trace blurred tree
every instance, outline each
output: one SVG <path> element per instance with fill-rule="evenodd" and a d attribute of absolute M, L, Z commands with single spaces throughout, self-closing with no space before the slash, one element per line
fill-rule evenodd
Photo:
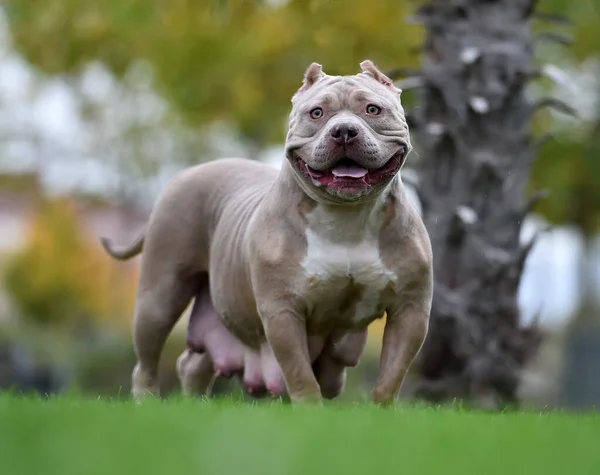
<path fill-rule="evenodd" d="M 585 123 L 565 129 L 563 121 L 557 142 L 533 139 L 529 129 L 548 129 L 552 116 L 538 114 L 535 122 L 532 113 L 546 106 L 556 106 L 562 112 L 574 112 L 569 106 L 552 98 L 532 103 L 524 94 L 524 85 L 541 74 L 561 83 L 560 70 L 535 65 L 532 56 L 533 46 L 543 42 L 569 44 L 569 37 L 559 30 L 549 33 L 529 21 L 535 19 L 561 27 L 571 25 L 562 14 L 576 10 L 577 59 L 597 55 L 600 40 L 595 30 L 598 18 L 598 6 L 592 2 L 544 2 L 551 12 L 535 12 L 535 0 L 507 2 L 499 1 L 458 0 L 449 2 L 433 1 L 422 7 L 419 12 L 428 30 L 422 77 L 406 81 L 407 85 L 424 86 L 418 103 L 420 107 L 412 117 L 413 131 L 421 151 L 419 194 L 436 256 L 436 296 L 434 300 L 432 331 L 420 358 L 421 383 L 417 391 L 428 398 L 442 400 L 462 397 L 476 403 L 495 406 L 514 401 L 520 370 L 534 352 L 537 339 L 534 329 L 521 329 L 515 300 L 523 264 L 530 247 L 519 248 L 519 229 L 525 215 L 535 207 L 554 223 L 570 222 L 579 225 L 588 243 L 599 229 L 600 201 L 597 184 L 600 179 L 600 165 L 594 153 L 588 153 Z M 582 267 L 584 295 L 594 296 L 586 253 Z M 549 201 L 540 202 L 545 193 L 535 193 L 529 203 L 522 201 L 529 180 L 529 189 L 548 188 L 551 192 Z M 573 60 L 551 50 L 541 56 L 572 67 Z M 502 154 L 507 154 L 512 160 L 501 160 Z"/>
<path fill-rule="evenodd" d="M 289 109 L 289 99 L 299 84 L 302 71 L 312 61 L 321 61 L 330 74 L 347 73 L 356 69 L 360 60 L 370 56 L 383 67 L 400 64 L 415 66 L 416 59 L 408 50 L 422 38 L 422 28 L 406 25 L 407 14 L 411 12 L 411 3 L 391 0 L 344 0 L 344 9 L 338 0 L 291 0 L 280 2 L 248 0 L 224 0 L 199 3 L 188 0 L 162 2 L 155 0 L 114 0 L 103 2 L 81 2 L 77 0 L 7 0 L 3 3 L 8 17 L 14 46 L 34 65 L 47 74 L 76 75 L 90 62 L 101 61 L 119 78 L 124 78 L 140 62 L 149 65 L 155 88 L 194 127 L 225 120 L 234 125 L 245 140 L 258 148 L 283 138 L 285 117 Z M 597 167 L 586 158 L 580 133 L 563 133 L 558 144 L 552 141 L 542 147 L 532 175 L 532 189 L 549 188 L 550 197 L 535 208 L 554 223 L 575 222 L 588 236 L 596 233 L 598 220 Z M 600 35 L 596 34 L 600 5 L 593 1 L 544 0 L 544 7 L 549 13 L 538 15 L 562 27 L 574 29 L 575 39 L 568 58 L 583 60 L 600 51 Z M 568 42 L 562 30 L 540 34 L 535 41 Z M 156 163 L 148 166 L 148 173 L 157 172 Z M 559 62 L 567 56 L 552 52 Z M 565 16 L 572 20 L 573 26 L 569 26 Z"/>
<path fill-rule="evenodd" d="M 420 88 L 420 106 L 411 122 L 420 154 L 416 165 L 419 175 L 418 192 L 425 222 L 433 245 L 435 282 L 430 332 L 416 364 L 420 378 L 416 388 L 417 395 L 433 401 L 444 402 L 458 398 L 478 406 L 497 408 L 516 403 L 522 369 L 536 351 L 539 338 L 536 329 L 521 327 L 517 294 L 525 260 L 533 242 L 524 246 L 520 243 L 520 228 L 533 203 L 527 203 L 525 193 L 536 154 L 531 128 L 533 115 L 545 102 L 533 102 L 525 92 L 529 82 L 536 76 L 530 22 L 535 2 L 531 0 L 432 0 L 420 8 L 419 15 L 427 29 Z"/>
<path fill-rule="evenodd" d="M 406 25 L 407 6 L 395 0 L 347 0 L 343 2 L 326 0 L 290 0 L 286 2 L 239 0 L 212 2 L 140 0 L 114 0 L 103 2 L 81 2 L 77 0 L 6 0 L 5 4 L 15 47 L 34 65 L 47 74 L 76 74 L 92 61 L 101 61 L 118 77 L 123 78 L 135 63 L 144 62 L 150 66 L 157 90 L 193 125 L 198 126 L 217 121 L 225 121 L 235 124 L 242 138 L 259 147 L 284 137 L 286 115 L 289 111 L 289 100 L 300 84 L 304 70 L 313 61 L 322 62 L 329 75 L 357 71 L 359 62 L 368 57 L 383 67 L 398 63 L 409 64 L 417 59 L 410 56 L 407 46 L 419 40 L 421 30 Z"/>
<path fill-rule="evenodd" d="M 107 323 L 128 323 L 122 316 L 131 314 L 134 300 L 135 284 L 133 273 L 126 271 L 114 276 L 111 271 L 111 263 L 105 259 L 95 239 L 88 238 L 80 228 L 73 203 L 67 199 L 49 199 L 40 197 L 31 223 L 30 240 L 23 250 L 9 257 L 5 265 L 4 281 L 8 294 L 24 317 L 42 324 L 62 326 L 81 323 L 83 319 L 91 322 L 101 320 Z"/>
<path fill-rule="evenodd" d="M 589 81 L 579 81 L 578 86 L 584 88 L 576 93 L 587 99 L 587 104 L 597 104 L 576 122 L 554 121 L 556 132 L 550 140 L 545 141 L 540 149 L 540 155 L 532 174 L 531 185 L 533 189 L 546 188 L 549 192 L 548 196 L 534 208 L 555 224 L 573 223 L 580 229 L 583 240 L 583 250 L 579 265 L 579 306 L 565 338 L 565 364 L 562 403 L 579 409 L 597 406 L 600 396 L 599 387 L 593 383 L 599 355 L 597 348 L 600 337 L 600 311 L 598 304 L 597 262 L 593 253 L 594 240 L 600 231 L 600 106 L 600 83 L 597 76 L 600 71 L 600 36 L 597 31 L 600 18 L 600 5 L 597 1 L 589 0 L 574 2 L 563 0 L 546 0 L 542 5 L 551 14 L 543 15 L 558 27 L 574 33 L 572 44 L 562 55 L 556 50 L 553 56 L 556 63 L 570 72 L 571 77 L 579 79 L 588 75 Z M 554 39 L 566 44 L 568 36 L 562 32 L 561 36 L 544 35 L 540 39 Z M 545 126 L 552 123 L 546 116 Z"/>
<path fill-rule="evenodd" d="M 558 122 L 555 126 L 556 132 L 549 140 L 541 142 L 540 157 L 533 170 L 531 184 L 532 189 L 546 188 L 549 192 L 546 199 L 540 201 L 534 209 L 555 224 L 572 223 L 580 229 L 584 240 L 584 249 L 581 265 L 581 299 L 579 315 L 589 314 L 596 305 L 593 271 L 589 266 L 593 240 L 600 231 L 600 160 L 598 138 L 600 127 L 600 85 L 597 78 L 592 90 L 582 91 L 585 96 L 597 101 L 598 105 L 592 113 L 595 117 L 582 117 L 575 123 Z M 594 1 L 568 2 L 564 0 L 547 0 L 543 5 L 553 14 L 548 17 L 556 24 L 574 32 L 574 39 L 566 54 L 555 58 L 558 63 L 563 63 L 566 68 L 576 71 L 591 60 L 600 61 L 600 36 L 597 31 L 600 18 L 600 4 Z M 556 39 L 560 42 L 567 43 L 568 36 L 559 30 L 560 36 L 545 35 L 539 38 Z M 600 63 L 596 63 L 596 71 L 600 71 Z M 552 123 L 546 116 L 545 125 Z"/>

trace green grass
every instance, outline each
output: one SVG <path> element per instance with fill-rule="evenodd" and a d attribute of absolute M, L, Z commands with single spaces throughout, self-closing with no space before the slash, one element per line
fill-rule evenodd
<path fill-rule="evenodd" d="M 289 406 L 277 403 L 250 405 L 227 401 L 206 402 L 185 400 L 149 401 L 138 407 L 130 402 L 101 401 L 72 398 L 41 399 L 0 396 L 0 475 L 115 475 L 119 474 L 222 475 L 368 474 L 487 475 L 579 475 L 600 473 L 600 415 L 518 413 L 488 414 L 452 409 L 419 408 L 403 406 L 392 409 L 381 409 L 367 405 L 330 404 L 323 408 Z"/>

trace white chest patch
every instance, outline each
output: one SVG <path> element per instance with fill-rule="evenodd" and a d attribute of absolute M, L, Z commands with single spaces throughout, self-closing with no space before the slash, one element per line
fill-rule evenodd
<path fill-rule="evenodd" d="M 353 315 L 337 315 L 341 317 L 350 319 L 355 325 L 375 317 L 381 309 L 380 299 L 385 288 L 396 281 L 396 276 L 383 263 L 380 257 L 377 233 L 379 227 L 378 223 L 359 215 L 353 224 L 352 216 L 334 216 L 317 207 L 309 216 L 309 226 L 306 231 L 307 253 L 301 265 L 312 283 L 308 288 L 307 305 L 319 314 L 331 312 L 342 311 L 342 300 L 348 298 L 348 285 L 352 283 L 361 289 L 360 294 L 352 307 L 347 309 Z"/>

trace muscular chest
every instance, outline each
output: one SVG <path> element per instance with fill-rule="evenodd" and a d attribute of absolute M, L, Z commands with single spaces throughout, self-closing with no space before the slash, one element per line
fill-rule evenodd
<path fill-rule="evenodd" d="M 376 234 L 364 228 L 356 231 L 356 239 L 345 240 L 343 236 L 338 236 L 336 231 L 329 233 L 318 233 L 311 229 L 307 229 L 307 253 L 301 265 L 306 275 L 306 283 L 304 296 L 309 324 L 318 327 L 325 326 L 348 327 L 362 327 L 383 315 L 389 297 L 393 292 L 397 277 L 381 260 Z"/>

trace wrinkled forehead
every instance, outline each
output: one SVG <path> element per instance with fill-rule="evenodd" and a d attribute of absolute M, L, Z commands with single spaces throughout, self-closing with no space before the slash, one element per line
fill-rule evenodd
<path fill-rule="evenodd" d="M 363 75 L 356 75 L 354 76 L 327 76 L 308 90 L 294 97 L 293 102 L 294 106 L 302 107 L 308 104 L 312 105 L 323 104 L 341 107 L 351 102 L 374 100 L 390 108 L 401 108 L 400 96 L 379 83 L 370 78 Z"/>

